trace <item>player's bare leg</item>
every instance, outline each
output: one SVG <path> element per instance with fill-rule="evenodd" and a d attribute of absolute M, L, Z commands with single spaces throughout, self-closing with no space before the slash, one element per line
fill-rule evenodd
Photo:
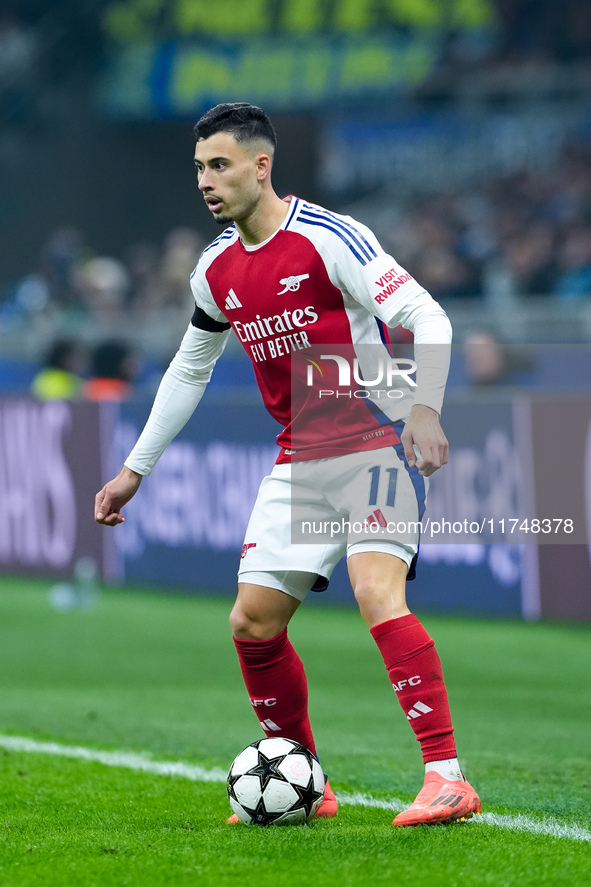
<path fill-rule="evenodd" d="M 288 624 L 301 602 L 296 598 L 274 588 L 267 587 L 245 583 L 239 583 L 237 597 L 230 615 L 230 624 L 234 637 L 238 639 L 263 640 L 271 639 L 287 628 Z"/>
<path fill-rule="evenodd" d="M 315 745 L 308 715 L 308 699 L 307 682 L 302 662 L 287 637 L 287 627 L 301 600 L 274 588 L 240 582 L 238 595 L 230 616 L 230 622 L 243 676 L 251 703 L 267 737 L 282 736 L 298 742 L 315 753 Z M 316 818 L 335 816 L 337 809 L 336 799 L 327 781 L 323 802 L 316 814 Z M 227 821 L 232 824 L 239 821 L 235 815 Z"/>
<path fill-rule="evenodd" d="M 466 782 L 458 762 L 446 690 L 440 661 L 431 639 L 419 621 L 409 610 L 406 603 L 406 563 L 396 556 L 379 552 L 358 552 L 348 559 L 349 574 L 360 610 L 383 657 L 392 686 L 421 746 L 426 772 L 424 786 L 409 809 L 398 815 L 393 822 L 394 826 L 415 825 L 466 819 L 480 812 L 480 801 L 474 789 Z"/>
<path fill-rule="evenodd" d="M 405 562 L 395 556 L 378 552 L 361 552 L 350 556 L 348 562 L 349 576 L 362 617 L 370 629 L 383 622 L 410 614 L 406 601 L 406 579 L 408 568 Z"/>

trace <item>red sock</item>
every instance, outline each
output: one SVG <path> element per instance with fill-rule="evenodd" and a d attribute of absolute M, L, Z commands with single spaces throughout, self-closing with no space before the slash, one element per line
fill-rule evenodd
<path fill-rule="evenodd" d="M 420 622 L 412 613 L 374 626 L 371 633 L 383 657 L 388 674 L 399 701 L 420 743 L 424 763 L 457 757 L 453 734 L 453 729 L 441 664 L 433 642 Z"/>
<path fill-rule="evenodd" d="M 302 662 L 289 640 L 286 629 L 270 640 L 234 639 L 244 680 L 252 705 L 267 737 L 282 736 L 293 740 L 315 752 L 315 745 L 308 715 L 308 692 L 306 676 Z"/>

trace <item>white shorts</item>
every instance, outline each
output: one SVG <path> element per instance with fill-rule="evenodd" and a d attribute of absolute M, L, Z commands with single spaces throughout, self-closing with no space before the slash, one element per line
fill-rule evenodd
<path fill-rule="evenodd" d="M 425 507 L 428 481 L 406 463 L 401 445 L 319 460 L 279 465 L 262 481 L 246 532 L 238 576 L 239 581 L 276 588 L 302 600 L 311 589 L 323 590 L 341 556 L 366 551 L 377 551 L 397 556 L 413 569 L 420 536 L 420 523 Z"/>

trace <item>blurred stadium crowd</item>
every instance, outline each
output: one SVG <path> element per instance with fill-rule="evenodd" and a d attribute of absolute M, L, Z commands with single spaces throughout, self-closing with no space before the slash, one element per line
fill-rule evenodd
<path fill-rule="evenodd" d="M 495 175 L 463 187 L 445 188 L 409 203 L 388 221 L 373 225 L 384 246 L 444 305 L 467 304 L 478 327 L 484 307 L 518 299 L 523 304 L 542 296 L 559 311 L 566 304 L 586 310 L 591 303 L 591 138 L 584 137 L 565 142 L 558 162 L 550 169 L 525 169 L 508 175 Z M 117 255 L 106 254 L 76 225 L 60 225 L 46 232 L 40 254 L 28 256 L 28 270 L 6 279 L 0 268 L 0 336 L 18 338 L 22 330 L 38 329 L 34 350 L 40 363 L 53 345 L 69 337 L 80 338 L 91 348 L 118 337 L 161 360 L 170 355 L 190 315 L 192 302 L 188 279 L 205 241 L 202 232 L 186 226 L 172 228 L 158 243 L 139 238 L 132 230 Z M 58 0 L 49 7 L 40 0 L 24 0 L 0 5 L 0 157 L 18 154 L 21 134 L 31 134 L 58 110 L 69 90 L 87 88 L 103 64 L 110 28 L 152 23 L 152 36 L 166 36 L 167 10 L 175 4 L 128 2 L 122 19 L 121 5 L 100 0 Z M 484 73 L 507 79 L 543 79 L 548 72 L 591 71 L 591 4 L 585 0 L 494 0 L 495 27 L 461 34 L 448 27 L 442 35 L 439 60 L 426 81 L 414 87 L 414 100 L 453 107 L 455 88 Z M 591 77 L 576 99 L 590 102 Z M 283 12 L 285 2 L 268 4 L 276 19 Z M 512 102 L 524 100 L 512 86 Z M 336 1 L 323 5 L 335 15 Z M 0 197 L 0 219 L 5 211 Z"/>
<path fill-rule="evenodd" d="M 569 146 L 564 152 L 561 163 L 549 173 L 529 170 L 510 176 L 490 179 L 477 188 L 472 187 L 436 194 L 404 214 L 393 229 L 382 231 L 382 238 L 396 256 L 437 299 L 494 296 L 500 292 L 518 296 L 550 295 L 566 300 L 590 298 L 591 290 L 591 143 Z"/>
<path fill-rule="evenodd" d="M 437 299 L 490 296 L 502 290 L 517 296 L 551 295 L 561 300 L 584 300 L 591 295 L 591 144 L 569 146 L 559 166 L 550 173 L 528 171 L 508 177 L 488 180 L 480 187 L 443 191 L 407 209 L 393 225 L 377 230 L 383 244 Z M 160 246 L 145 242 L 131 243 L 120 258 L 99 255 L 78 228 L 62 227 L 52 231 L 29 273 L 15 283 L 0 307 L 0 323 L 10 323 L 18 318 L 64 311 L 74 319 L 87 319 L 98 326 L 115 327 L 125 319 L 162 321 L 179 311 L 186 319 L 191 307 L 189 276 L 206 242 L 196 230 L 181 228 L 170 231 Z"/>
<path fill-rule="evenodd" d="M 86 241 L 84 233 L 76 227 L 59 227 L 50 234 L 30 272 L 17 282 L 10 295 L 0 308 L 0 323 L 18 323 L 18 319 L 61 314 L 68 320 L 68 325 L 76 327 L 90 322 L 94 327 L 113 331 L 123 323 L 155 320 L 161 324 L 180 310 L 185 321 L 190 314 L 192 299 L 189 278 L 205 243 L 196 231 L 186 228 L 173 229 L 159 246 L 144 242 L 132 243 L 121 258 L 100 255 Z"/>

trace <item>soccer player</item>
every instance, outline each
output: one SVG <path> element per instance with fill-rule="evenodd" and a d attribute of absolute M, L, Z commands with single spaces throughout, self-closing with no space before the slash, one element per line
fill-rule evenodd
<path fill-rule="evenodd" d="M 244 103 L 217 105 L 196 123 L 195 164 L 199 189 L 214 220 L 227 228 L 204 251 L 190 279 L 197 306 L 182 343 L 163 378 L 145 428 L 120 473 L 96 495 L 95 519 L 111 527 L 125 520 L 120 511 L 195 410 L 232 327 L 251 359 L 266 408 L 283 427 L 277 439 L 281 450 L 271 475 L 263 480 L 246 533 L 240 566 L 238 592 L 230 622 L 247 691 L 266 736 L 283 735 L 315 751 L 303 665 L 287 636 L 288 623 L 308 592 L 324 590 L 337 561 L 346 553 L 350 580 L 361 612 L 382 655 L 393 688 L 421 747 L 426 772 L 424 784 L 413 804 L 394 819 L 394 826 L 453 821 L 480 812 L 480 800 L 459 767 L 441 664 L 432 639 L 406 605 L 406 578 L 413 578 L 418 546 L 418 523 L 423 513 L 429 475 L 447 462 L 448 444 L 439 422 L 452 333 L 446 314 L 430 295 L 382 249 L 372 232 L 360 223 L 295 197 L 281 199 L 272 188 L 271 171 L 277 136 L 265 111 Z M 383 329 L 400 324 L 415 334 L 416 383 L 400 364 L 388 363 Z M 306 517 L 311 528 L 341 520 L 344 536 L 310 541 L 292 538 L 294 514 Z M 319 816 L 335 816 L 338 803 L 327 781 Z M 388 365 L 397 387 L 376 388 Z M 293 386 L 294 377 L 306 366 L 299 385 Z M 321 390 L 313 383 L 322 375 Z"/>

